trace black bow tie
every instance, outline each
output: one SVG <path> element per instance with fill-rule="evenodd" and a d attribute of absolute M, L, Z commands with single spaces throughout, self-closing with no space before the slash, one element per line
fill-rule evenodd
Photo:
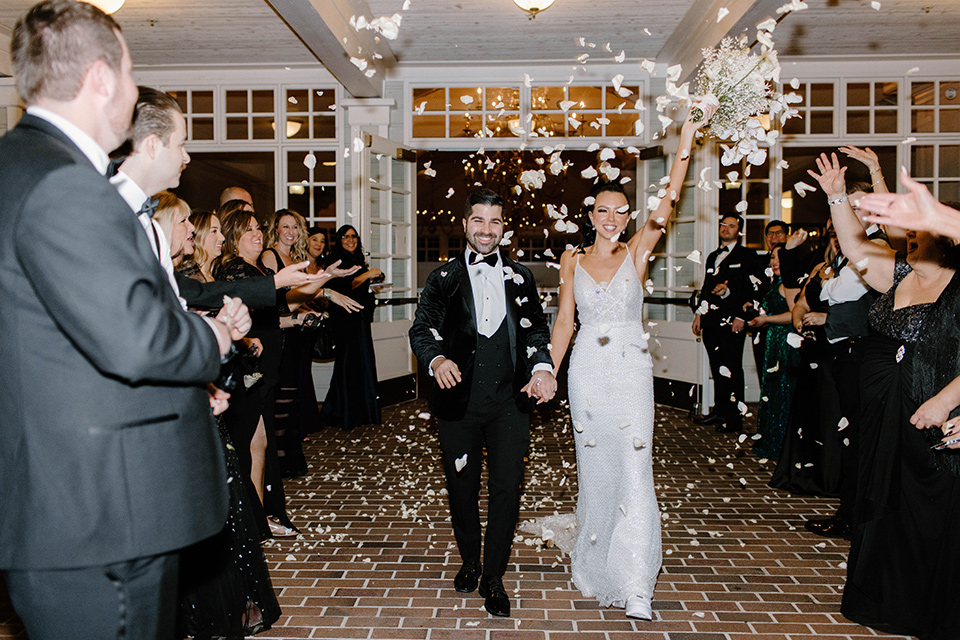
<path fill-rule="evenodd" d="M 719 248 L 720 255 L 721 254 L 730 251 L 730 246 L 726 245 L 725 245 Z"/>
<path fill-rule="evenodd" d="M 158 204 L 159 200 L 156 198 L 148 197 L 141 207 L 137 214 L 138 216 L 145 213 L 149 218 L 153 217 L 156 211 Z"/>
<path fill-rule="evenodd" d="M 473 265 L 484 263 L 492 267 L 496 267 L 498 259 L 498 254 L 495 252 L 484 257 L 477 253 L 473 253 L 470 264 Z"/>

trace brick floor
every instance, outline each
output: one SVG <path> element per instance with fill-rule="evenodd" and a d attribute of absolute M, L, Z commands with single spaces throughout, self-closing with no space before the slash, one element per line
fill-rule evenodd
<path fill-rule="evenodd" d="M 654 622 L 626 620 L 622 610 L 602 609 L 571 586 L 568 559 L 555 548 L 542 548 L 526 536 L 514 546 L 513 560 L 504 581 L 514 603 L 510 619 L 493 618 L 481 610 L 482 600 L 474 593 L 463 597 L 451 588 L 459 563 L 447 515 L 434 421 L 425 415 L 424 403 L 414 402 L 385 410 L 383 427 L 367 427 L 353 432 L 323 431 L 305 447 L 312 474 L 286 485 L 292 517 L 305 534 L 299 540 L 267 543 L 266 552 L 284 615 L 262 638 L 375 638 L 406 640 L 634 640 L 836 640 L 884 635 L 848 622 L 838 613 L 848 543 L 818 538 L 802 529 L 805 516 L 832 514 L 833 504 L 829 500 L 795 497 L 766 487 L 773 463 L 762 464 L 748 452 L 750 444 L 686 422 L 684 413 L 660 406 L 657 412 L 655 473 L 663 520 L 664 563 L 654 599 Z M 574 510 L 576 491 L 575 457 L 566 408 L 556 403 L 534 418 L 521 520 Z M 0 639 L 26 638 L 4 594 L 0 590 Z"/>

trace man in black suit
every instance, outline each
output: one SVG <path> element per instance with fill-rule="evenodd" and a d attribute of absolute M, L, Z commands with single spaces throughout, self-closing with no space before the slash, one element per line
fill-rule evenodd
<path fill-rule="evenodd" d="M 705 265 L 706 273 L 697 301 L 698 305 L 692 328 L 695 335 L 702 338 L 707 352 L 714 384 L 714 409 L 706 415 L 693 420 L 698 424 L 717 424 L 717 432 L 742 432 L 742 413 L 739 405 L 744 401 L 744 376 L 742 363 L 745 334 L 744 305 L 755 300 L 757 286 L 751 278 L 757 279 L 758 257 L 755 251 L 739 244 L 743 221 L 736 214 L 725 214 L 720 218 L 719 233 L 720 246 L 708 255 Z"/>
<path fill-rule="evenodd" d="M 409 336 L 420 366 L 435 379 L 429 405 L 439 424 L 439 436 L 446 476 L 452 524 L 463 564 L 453 583 L 458 592 L 471 592 L 479 586 L 488 613 L 499 616 L 510 616 L 510 603 L 502 582 L 519 513 L 520 490 L 524 475 L 524 457 L 529 444 L 529 413 L 535 397 L 538 404 L 552 398 L 557 388 L 549 352 L 549 332 L 531 271 L 498 252 L 503 233 L 503 198 L 487 188 L 472 192 L 465 203 L 463 223 L 469 248 L 462 256 L 433 271 L 426 282 Z M 488 521 L 481 565 L 481 531 L 478 499 L 484 445 L 488 451 L 489 481 Z"/>
<path fill-rule="evenodd" d="M 227 516 L 227 492 L 225 467 L 205 385 L 217 377 L 222 359 L 240 329 L 239 316 L 221 315 L 226 323 L 182 311 L 136 217 L 107 179 L 108 152 L 126 139 L 137 94 L 129 53 L 116 22 L 91 5 L 70 0 L 46 0 L 18 20 L 10 40 L 16 84 L 28 112 L 0 142 L 0 322 L 0 362 L 4 362 L 0 402 L 0 561 L 14 606 L 32 640 L 121 637 L 172 639 L 176 599 L 177 549 L 219 532 Z"/>

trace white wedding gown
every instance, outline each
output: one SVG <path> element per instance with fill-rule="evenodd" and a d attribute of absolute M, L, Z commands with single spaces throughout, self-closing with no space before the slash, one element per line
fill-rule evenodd
<path fill-rule="evenodd" d="M 572 557 L 572 580 L 584 595 L 597 598 L 601 606 L 622 605 L 631 595 L 651 600 L 662 561 L 660 519 L 654 488 L 652 465 L 654 410 L 652 363 L 642 319 L 643 286 L 629 253 L 609 284 L 596 283 L 576 259 L 574 293 L 580 324 L 569 366 L 569 399 L 574 427 L 578 471 L 577 534 Z"/>

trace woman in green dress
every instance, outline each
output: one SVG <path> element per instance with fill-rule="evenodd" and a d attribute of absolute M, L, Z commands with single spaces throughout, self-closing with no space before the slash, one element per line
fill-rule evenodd
<path fill-rule="evenodd" d="M 798 290 L 785 288 L 781 280 L 778 251 L 779 246 L 771 250 L 770 268 L 773 272 L 774 282 L 761 301 L 762 313 L 749 322 L 749 326 L 757 328 L 766 327 L 764 362 L 761 378 L 761 397 L 757 433 L 760 437 L 754 443 L 753 452 L 761 458 L 778 459 L 783 443 L 789 418 L 799 360 L 799 351 L 787 343 L 787 335 L 793 330 L 791 313 Z"/>

